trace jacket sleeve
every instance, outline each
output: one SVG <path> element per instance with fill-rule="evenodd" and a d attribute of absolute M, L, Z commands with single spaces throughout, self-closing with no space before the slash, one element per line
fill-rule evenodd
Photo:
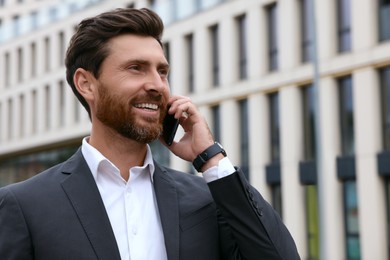
<path fill-rule="evenodd" d="M 242 172 L 239 170 L 233 174 L 208 184 L 213 197 L 219 210 L 220 239 L 222 255 L 234 255 L 234 259 L 238 259 L 257 260 L 261 259 L 274 260 L 293 260 L 300 259 L 293 238 L 274 209 L 265 201 L 258 191 L 249 184 Z"/>
<path fill-rule="evenodd" d="M 0 189 L 0 259 L 15 260 L 28 260 L 33 259 L 32 249 L 29 236 L 29 232 L 21 209 L 15 197 L 7 187 Z"/>

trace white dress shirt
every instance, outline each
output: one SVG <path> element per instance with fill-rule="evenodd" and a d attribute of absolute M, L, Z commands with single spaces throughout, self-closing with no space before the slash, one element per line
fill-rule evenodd
<path fill-rule="evenodd" d="M 122 177 L 118 168 L 107 159 L 96 149 L 88 143 L 88 136 L 82 141 L 82 152 L 95 180 L 104 204 L 115 236 L 122 260 L 166 260 L 167 258 L 163 232 L 156 199 L 153 186 L 153 176 L 155 167 L 153 162 L 151 150 L 148 145 L 147 152 L 143 166 L 130 168 L 129 180 L 126 182 Z M 235 171 L 233 166 L 226 156 L 224 159 L 220 160 L 219 165 L 211 168 L 203 173 L 204 178 L 208 182 L 227 176 Z"/>

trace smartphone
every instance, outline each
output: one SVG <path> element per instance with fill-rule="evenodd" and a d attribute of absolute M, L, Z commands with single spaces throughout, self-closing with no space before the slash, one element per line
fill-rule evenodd
<path fill-rule="evenodd" d="M 163 126 L 163 139 L 168 146 L 170 146 L 172 143 L 174 139 L 177 129 L 179 125 L 179 120 L 174 118 L 174 115 L 168 114 L 168 112 L 165 118 L 164 117 Z"/>

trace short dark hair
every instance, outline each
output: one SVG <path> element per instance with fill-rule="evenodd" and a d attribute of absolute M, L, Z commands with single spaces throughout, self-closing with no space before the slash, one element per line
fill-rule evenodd
<path fill-rule="evenodd" d="M 162 47 L 161 39 L 164 27 L 162 20 L 156 13 L 149 9 L 144 8 L 140 9 L 128 8 L 119 8 L 114 10 L 102 13 L 94 17 L 88 18 L 81 21 L 77 28 L 75 33 L 72 37 L 66 53 L 65 63 L 66 67 L 66 78 L 74 93 L 86 110 L 91 118 L 91 114 L 89 106 L 85 99 L 77 90 L 73 81 L 73 77 L 75 72 L 78 68 L 82 68 L 92 73 L 97 78 L 99 77 L 101 64 L 108 55 L 109 51 L 107 47 L 107 43 L 110 39 L 119 35 L 128 33 L 137 35 L 154 37 Z"/>

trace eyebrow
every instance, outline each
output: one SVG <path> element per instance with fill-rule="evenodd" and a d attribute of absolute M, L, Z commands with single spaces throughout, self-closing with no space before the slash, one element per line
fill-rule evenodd
<path fill-rule="evenodd" d="M 133 63 L 149 66 L 151 66 L 151 62 L 147 60 L 141 59 L 133 59 L 125 62 L 123 64 L 125 67 Z M 170 67 L 170 65 L 166 62 L 159 62 L 157 66 L 157 67 L 167 69 L 171 68 Z"/>

